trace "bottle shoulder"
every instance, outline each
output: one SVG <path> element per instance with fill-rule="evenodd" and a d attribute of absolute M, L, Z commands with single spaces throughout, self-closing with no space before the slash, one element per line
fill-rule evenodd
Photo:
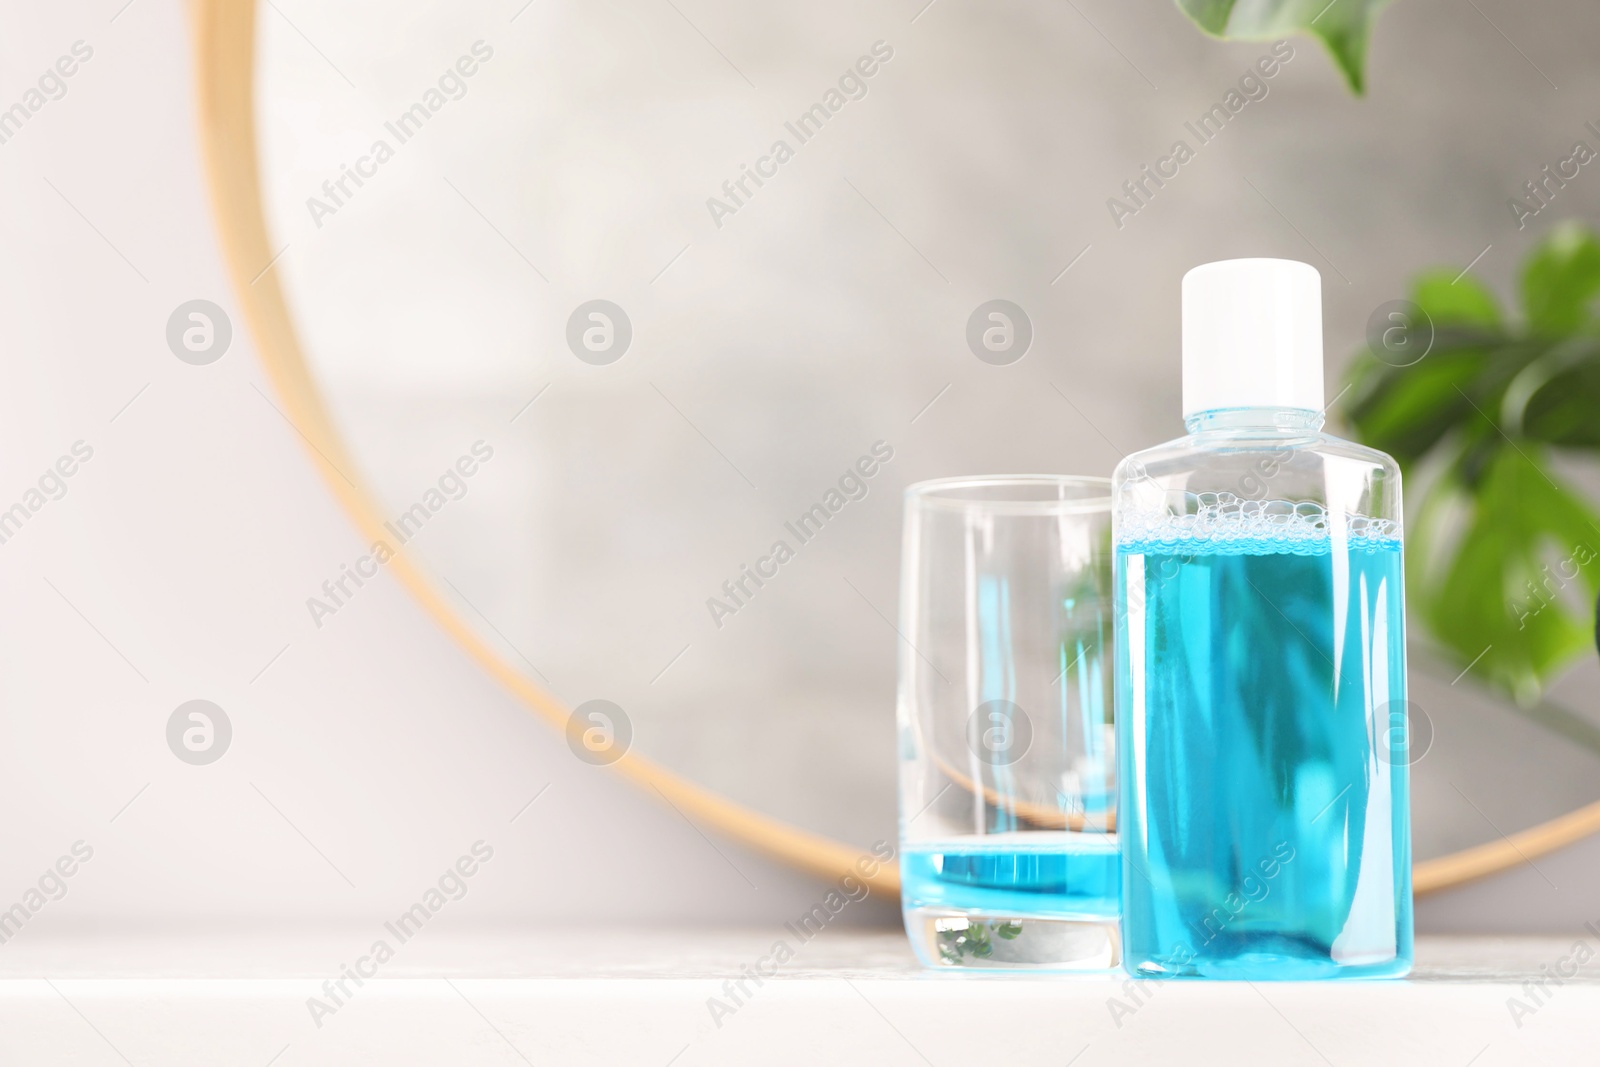
<path fill-rule="evenodd" d="M 1356 442 L 1319 431 L 1289 434 L 1247 434 L 1216 432 L 1193 433 L 1129 454 L 1117 466 L 1112 479 L 1119 484 L 1133 477 L 1156 477 L 1198 468 L 1212 468 L 1229 466 L 1256 467 L 1265 458 L 1274 465 L 1319 466 L 1330 459 L 1347 468 L 1366 467 L 1398 479 L 1400 472 L 1398 463 L 1386 453 Z"/>
<path fill-rule="evenodd" d="M 1142 522 L 1154 522 L 1161 516 L 1205 514 L 1212 510 L 1255 509 L 1267 514 L 1287 509 L 1309 513 L 1333 513 L 1382 520 L 1397 529 L 1403 513 L 1401 473 L 1394 459 L 1378 450 L 1322 432 L 1309 430 L 1291 433 L 1198 432 L 1127 456 L 1117 467 L 1113 479 L 1113 508 L 1117 522 L 1126 524 L 1131 516 L 1143 516 Z"/>

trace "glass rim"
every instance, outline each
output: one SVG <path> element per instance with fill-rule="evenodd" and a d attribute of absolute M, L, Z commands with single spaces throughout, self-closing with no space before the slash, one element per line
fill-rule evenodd
<path fill-rule="evenodd" d="M 1084 475 L 1009 474 L 1005 475 L 959 476 L 924 480 L 907 486 L 904 493 L 907 506 L 932 507 L 950 510 L 1024 514 L 1084 514 L 1109 513 L 1112 503 L 1111 478 Z M 983 490 L 1051 490 L 1052 496 L 1026 497 L 983 496 Z"/>

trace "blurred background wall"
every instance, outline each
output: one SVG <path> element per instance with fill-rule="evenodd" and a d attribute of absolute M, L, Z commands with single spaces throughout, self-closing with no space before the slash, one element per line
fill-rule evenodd
<path fill-rule="evenodd" d="M 263 13 L 264 84 L 281 106 L 262 115 L 284 279 L 360 461 L 386 501 L 404 505 L 492 419 L 505 430 L 505 469 L 543 471 L 467 498 L 437 534 L 437 561 L 551 675 L 565 700 L 615 694 L 637 714 L 646 751 L 703 768 L 732 794 L 860 843 L 892 834 L 892 634 L 838 579 L 893 614 L 898 487 L 924 476 L 1021 467 L 1094 472 L 1177 431 L 1177 279 L 1194 262 L 1243 254 L 1301 257 L 1323 271 L 1331 382 L 1371 314 L 1425 264 L 1471 262 L 1505 294 L 1521 254 L 1554 218 L 1594 216 L 1600 184 L 1586 173 L 1524 231 L 1504 202 L 1600 118 L 1600 11 L 1569 0 L 1524 5 L 1403 0 L 1383 16 L 1374 39 L 1368 100 L 1349 99 L 1318 45 L 1302 39 L 1270 88 L 1120 228 L 1105 206 L 1272 46 L 1207 41 L 1167 4 L 937 2 L 771 12 L 729 4 L 474 4 L 447 10 L 283 3 Z M 718 839 L 592 766 L 498 691 L 385 579 L 323 629 L 309 626 L 304 599 L 364 551 L 274 404 L 241 321 L 227 355 L 206 367 L 179 362 L 164 338 L 172 309 L 197 297 L 232 309 L 198 166 L 184 10 L 175 2 L 12 12 L 0 41 L 0 100 L 14 100 L 79 39 L 94 49 L 65 92 L 0 148 L 0 344 L 5 352 L 0 497 L 16 498 L 79 439 L 95 449 L 67 489 L 0 547 L 0 809 L 8 812 L 0 901 L 10 901 L 80 838 L 96 857 L 27 932 L 243 920 L 360 920 L 400 909 L 478 838 L 497 852 L 460 913 L 466 921 L 776 921 L 805 909 L 818 886 Z M 707 632 L 702 600 L 878 438 L 898 449 L 883 482 L 802 563 L 812 570 L 754 603 L 742 635 Z M 1592 917 L 1600 844 L 1591 842 L 1422 907 L 1424 928 L 1562 929 Z M 316 227 L 303 201 L 361 147 L 347 135 L 394 115 L 481 37 L 496 55 L 374 187 Z M 879 39 L 895 52 L 856 99 L 719 228 L 704 204 Z M 553 344 L 576 304 L 598 295 L 629 309 L 639 348 L 613 368 L 582 367 Z M 979 363 L 964 340 L 972 309 L 999 296 L 1024 306 L 1036 332 L 1028 357 L 1007 369 Z M 174 707 L 198 697 L 224 707 L 235 731 L 228 755 L 204 769 L 174 759 L 164 733 Z M 1484 789 L 1514 792 L 1530 770 L 1478 765 Z M 656 487 L 606 476 L 630 463 L 670 472 Z M 592 542 L 600 535 L 632 544 L 622 572 Z M 684 642 L 699 645 L 656 688 L 650 679 Z M 528 422 L 510 415 L 549 384 Z M 851 915 L 892 922 L 886 905 Z"/>

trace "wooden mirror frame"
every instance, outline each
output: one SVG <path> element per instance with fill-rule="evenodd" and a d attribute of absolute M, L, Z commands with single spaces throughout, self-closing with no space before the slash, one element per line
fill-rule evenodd
<path fill-rule="evenodd" d="M 273 389 L 327 485 L 363 537 L 379 541 L 384 533 L 379 511 L 354 476 L 356 471 L 332 426 L 313 381 L 274 269 L 278 254 L 270 245 L 261 193 L 255 122 L 254 67 L 257 5 L 255 0 L 190 0 L 199 135 L 220 245 L 238 301 Z M 611 765 L 625 779 L 660 798 L 684 815 L 776 860 L 828 880 L 860 874 L 855 865 L 866 853 L 736 803 L 630 751 Z M 1412 878 L 1416 896 L 1456 887 L 1515 867 L 1600 831 L 1600 800 L 1495 841 L 1415 864 Z M 398 548 L 388 569 L 439 627 L 529 711 L 564 733 L 571 710 L 524 676 L 475 632 Z M 899 893 L 898 869 L 882 865 L 863 881 L 885 894 Z"/>

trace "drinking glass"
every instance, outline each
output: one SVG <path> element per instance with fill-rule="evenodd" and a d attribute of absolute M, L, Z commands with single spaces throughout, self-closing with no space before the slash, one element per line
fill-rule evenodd
<path fill-rule="evenodd" d="M 1112 681 L 1113 623 L 1110 482 L 1100 478 L 1024 475 L 936 480 L 912 485 L 906 492 L 901 588 L 898 719 L 902 901 L 905 926 L 918 958 L 929 967 L 1047 970 L 1103 969 L 1118 965 L 1120 868 L 1116 837 L 1116 764 Z"/>

